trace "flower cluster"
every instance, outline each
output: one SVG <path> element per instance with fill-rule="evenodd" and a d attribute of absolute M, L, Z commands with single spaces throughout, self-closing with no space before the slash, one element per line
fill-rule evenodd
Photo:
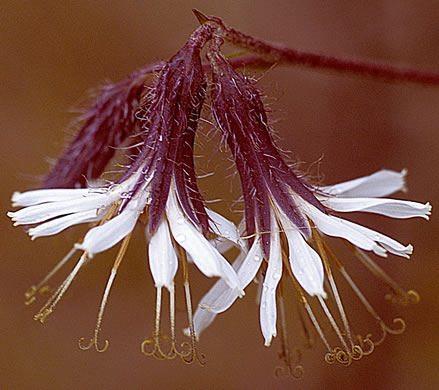
<path fill-rule="evenodd" d="M 180 357 L 186 362 L 201 360 L 196 348 L 196 340 L 217 314 L 227 310 L 253 280 L 260 284 L 260 328 L 268 347 L 281 329 L 281 357 L 289 374 L 298 375 L 302 368 L 293 366 L 293 358 L 287 337 L 285 302 L 292 296 L 297 296 L 298 315 L 304 328 L 305 345 L 310 343 L 313 328 L 327 349 L 325 361 L 348 364 L 370 353 L 389 333 L 400 333 L 405 325 L 399 317 L 393 321 L 401 328 L 389 327 L 376 312 L 325 241 L 324 237 L 338 237 L 348 243 L 354 255 L 374 274 L 389 285 L 394 300 L 405 303 L 418 300 L 415 291 L 406 292 L 375 264 L 366 251 L 385 258 L 389 253 L 408 258 L 413 249 L 383 234 L 339 217 L 337 213 L 368 212 L 400 219 L 419 217 L 429 219 L 431 205 L 384 197 L 404 189 L 404 173 L 383 170 L 369 176 L 326 187 L 314 185 L 289 166 L 274 143 L 264 104 L 254 83 L 237 70 L 241 64 L 270 62 L 267 56 L 280 61 L 273 53 L 276 47 L 266 50 L 253 39 L 226 26 L 219 19 L 197 14 L 201 25 L 190 37 L 185 45 L 168 61 L 141 69 L 119 83 L 98 90 L 95 102 L 80 118 L 80 130 L 44 182 L 42 189 L 12 195 L 13 205 L 22 208 L 8 214 L 16 225 L 26 225 L 31 238 L 54 235 L 74 225 L 88 223 L 92 225 L 86 234 L 48 275 L 26 293 L 27 303 L 34 302 L 37 291 L 45 291 L 48 280 L 78 252 L 82 252 L 75 266 L 34 318 L 43 322 L 53 310 L 84 264 L 100 253 L 120 243 L 120 248 L 105 289 L 93 338 L 87 346 L 80 341 L 80 348 L 102 351 L 108 347 L 108 341 L 100 348 L 98 340 L 105 307 L 116 274 L 136 225 L 145 225 L 150 268 L 157 292 L 155 325 L 151 337 L 142 342 L 142 351 L 159 359 Z M 241 181 L 244 204 L 244 222 L 240 228 L 207 207 L 198 187 L 194 159 L 195 137 L 206 100 L 210 103 L 213 121 L 227 142 Z M 354 334 L 333 276 L 334 269 L 340 273 L 382 330 L 382 336 L 378 341 L 370 334 L 363 337 Z M 189 327 L 185 330 L 191 341 L 188 350 L 177 345 L 175 328 L 175 279 L 179 266 L 182 270 Z M 206 276 L 220 278 L 201 300 L 193 317 L 189 278 L 189 263 L 193 263 Z M 126 144 L 130 161 L 118 179 L 106 184 L 93 183 L 108 167 L 116 149 Z M 170 348 L 165 352 L 161 345 L 161 310 L 163 287 L 169 292 Z M 261 54 L 256 59 L 249 56 L 230 60 L 220 50 L 225 39 Z M 223 254 L 234 245 L 240 251 L 232 266 Z M 207 62 L 203 64 L 201 52 L 206 47 Z M 330 333 L 321 323 L 323 318 L 329 325 Z"/>

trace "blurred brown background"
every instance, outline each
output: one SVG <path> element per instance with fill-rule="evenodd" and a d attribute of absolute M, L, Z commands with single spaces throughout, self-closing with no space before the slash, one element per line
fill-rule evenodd
<path fill-rule="evenodd" d="M 348 368 L 327 365 L 322 359 L 323 349 L 320 344 L 304 355 L 305 377 L 300 381 L 274 377 L 273 370 L 277 363 L 278 339 L 270 349 L 265 348 L 259 330 L 254 288 L 203 335 L 199 348 L 208 355 L 207 367 L 186 366 L 179 361 L 161 362 L 141 355 L 139 345 L 144 336 L 149 336 L 153 325 L 154 289 L 146 262 L 146 252 L 141 231 L 137 234 L 118 275 L 104 319 L 102 337 L 111 339 L 110 349 L 103 354 L 79 351 L 76 342 L 80 337 L 91 337 L 101 296 L 114 256 L 114 251 L 98 256 L 82 271 L 45 325 L 34 322 L 32 317 L 42 299 L 29 308 L 24 305 L 23 292 L 49 270 L 80 236 L 80 228 L 55 237 L 30 241 L 20 228 L 14 228 L 5 216 L 12 191 L 36 188 L 37 178 L 48 170 L 47 157 L 56 157 L 64 146 L 65 129 L 72 117 L 66 112 L 82 99 L 86 90 L 108 79 L 118 81 L 143 64 L 172 56 L 197 26 L 191 7 L 222 17 L 229 24 L 253 35 L 297 47 L 336 55 L 382 61 L 439 72 L 439 3 L 430 1 L 402 2 L 387 0 L 367 1 L 198 1 L 175 2 L 169 1 L 3 1 L 0 5 L 0 107 L 1 129 L 1 240 L 2 256 L 0 276 L 0 389 L 161 389 L 265 389 L 269 388 L 332 389 L 432 389 L 439 385 L 439 344 L 437 336 L 439 308 L 437 217 L 435 211 L 430 221 L 389 221 L 384 218 L 363 217 L 359 220 L 406 243 L 414 243 L 415 251 L 410 262 L 395 257 L 379 261 L 404 287 L 417 289 L 423 298 L 417 306 L 395 307 L 385 302 L 379 284 L 365 275 L 365 289 L 380 313 L 400 313 L 407 323 L 407 331 L 401 336 L 390 337 L 373 354 Z M 259 85 L 263 86 L 270 101 L 282 148 L 295 150 L 295 157 L 305 162 L 304 169 L 324 155 L 319 169 L 328 184 L 360 176 L 384 168 L 399 170 L 408 168 L 409 199 L 439 204 L 439 152 L 439 88 L 392 84 L 280 66 L 264 75 Z M 202 183 L 209 198 L 222 197 L 225 201 L 216 207 L 228 208 L 233 197 L 226 187 L 220 174 Z M 192 276 L 194 302 L 211 283 L 193 269 Z M 209 169 L 227 173 L 219 155 L 211 160 Z M 362 268 L 353 264 L 353 277 L 363 278 Z M 179 315 L 179 329 L 185 325 L 184 315 Z"/>

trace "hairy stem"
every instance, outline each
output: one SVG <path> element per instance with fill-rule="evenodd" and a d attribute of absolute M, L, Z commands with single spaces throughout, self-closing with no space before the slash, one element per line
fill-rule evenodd
<path fill-rule="evenodd" d="M 359 76 L 398 82 L 409 82 L 428 85 L 439 85 L 439 73 L 424 72 L 416 69 L 399 67 L 386 64 L 363 61 L 337 57 L 290 48 L 276 43 L 272 43 L 258 39 L 237 30 L 224 24 L 222 20 L 216 17 L 202 15 L 199 11 L 193 10 L 200 23 L 213 22 L 219 26 L 218 32 L 220 36 L 234 45 L 245 49 L 258 55 L 259 56 L 242 56 L 234 59 L 237 67 L 246 66 L 261 66 L 273 64 L 280 64 L 299 65 L 313 69 L 334 71 L 340 73 L 354 74 Z"/>

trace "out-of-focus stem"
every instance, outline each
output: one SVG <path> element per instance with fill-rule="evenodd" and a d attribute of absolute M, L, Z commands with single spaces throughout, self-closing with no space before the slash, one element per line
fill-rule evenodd
<path fill-rule="evenodd" d="M 255 66 L 259 67 L 274 64 L 280 64 L 301 65 L 308 68 L 333 71 L 341 73 L 353 74 L 362 77 L 371 77 L 377 79 L 383 79 L 388 81 L 403 82 L 408 82 L 429 85 L 435 85 L 439 86 L 439 73 L 424 72 L 416 69 L 393 66 L 388 64 L 374 63 L 366 61 L 349 59 L 326 55 L 319 53 L 314 53 L 286 47 L 276 43 L 271 43 L 252 37 L 224 24 L 222 20 L 216 17 L 202 15 L 199 11 L 194 11 L 200 23 L 213 22 L 220 26 L 218 31 L 222 38 L 234 45 L 240 47 L 257 54 L 257 56 L 245 56 L 233 59 L 237 67 L 246 66 L 250 67 Z"/>

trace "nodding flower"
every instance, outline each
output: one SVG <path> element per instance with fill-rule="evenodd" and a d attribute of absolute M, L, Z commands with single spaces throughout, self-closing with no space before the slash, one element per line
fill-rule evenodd
<path fill-rule="evenodd" d="M 147 90 L 145 86 L 149 84 L 153 78 L 154 72 L 161 70 L 162 64 L 149 65 L 133 73 L 124 80 L 115 84 L 107 84 L 90 92 L 90 99 L 94 101 L 91 105 L 85 104 L 79 109 L 80 115 L 72 124 L 73 128 L 79 128 L 79 130 L 43 182 L 42 188 L 74 188 L 86 186 L 88 181 L 99 179 L 115 154 L 116 150 L 127 140 L 134 141 L 142 126 L 142 122 L 136 118 L 136 113 L 140 104 L 146 105 L 145 98 Z"/>
<path fill-rule="evenodd" d="M 194 138 L 205 93 L 206 78 L 201 64 L 200 51 L 210 33 L 209 26 L 201 26 L 191 37 L 185 46 L 161 68 L 158 78 L 150 92 L 149 103 L 144 109 L 141 149 L 133 162 L 118 181 L 112 184 L 95 188 L 45 189 L 13 194 L 13 206 L 22 206 L 22 209 L 8 214 L 16 225 L 34 225 L 27 231 L 32 238 L 54 235 L 71 226 L 85 222 L 95 224 L 83 238 L 41 283 L 32 287 L 27 296 L 29 302 L 35 299 L 35 293 L 43 288 L 50 277 L 78 251 L 83 253 L 73 270 L 35 317 L 43 322 L 52 311 L 70 285 L 82 266 L 96 254 L 106 250 L 121 242 L 120 250 L 113 267 L 104 293 L 94 336 L 86 349 L 94 345 L 98 351 L 105 350 L 109 343 L 101 349 L 98 345 L 98 336 L 108 294 L 134 228 L 138 221 L 146 221 L 150 269 L 157 289 L 156 321 L 152 339 L 146 339 L 141 346 L 143 351 L 158 358 L 170 358 L 180 355 L 186 362 L 200 357 L 196 354 L 195 337 L 192 331 L 192 347 L 187 351 L 178 351 L 175 340 L 174 278 L 180 261 L 182 268 L 189 321 L 192 330 L 192 313 L 188 272 L 188 257 L 206 277 L 219 276 L 239 295 L 244 295 L 235 271 L 215 247 L 227 240 L 239 246 L 240 240 L 235 226 L 220 215 L 205 207 L 203 199 L 197 186 L 193 157 Z M 159 344 L 162 286 L 170 293 L 171 349 L 169 353 L 163 352 Z M 56 178 L 61 170 L 62 158 L 51 177 Z M 151 352 L 147 351 L 149 344 L 154 344 Z"/>
<path fill-rule="evenodd" d="M 326 348 L 325 361 L 348 365 L 368 354 L 389 335 L 403 332 L 405 325 L 402 319 L 395 317 L 393 327 L 384 322 L 326 242 L 327 237 L 342 238 L 359 262 L 390 288 L 389 300 L 401 303 L 416 302 L 419 298 L 415 291 L 405 291 L 373 261 L 368 251 L 385 258 L 389 253 L 408 258 L 413 248 L 376 231 L 340 217 L 341 213 L 368 212 L 398 219 L 419 217 L 429 219 L 431 205 L 385 197 L 405 189 L 404 172 L 382 170 L 368 176 L 331 186 L 317 186 L 290 166 L 274 143 L 265 107 L 255 84 L 236 69 L 242 66 L 265 66 L 281 62 L 404 81 L 439 85 L 439 75 L 307 53 L 259 40 L 227 26 L 218 18 L 205 16 L 195 10 L 201 26 L 193 32 L 184 46 L 168 61 L 145 67 L 116 84 L 110 84 L 94 92 L 95 102 L 78 118 L 79 131 L 42 184 L 42 189 L 12 194 L 13 205 L 22 209 L 7 213 L 16 225 L 24 225 L 32 238 L 55 235 L 72 226 L 84 223 L 92 224 L 87 233 L 41 282 L 31 287 L 25 294 L 28 305 L 36 300 L 37 293 L 48 293 L 47 282 L 80 251 L 79 261 L 34 318 L 43 322 L 54 309 L 84 264 L 100 253 L 120 243 L 120 247 L 105 288 L 93 337 L 87 345 L 80 339 L 81 349 L 107 350 L 109 342 L 100 347 L 98 338 L 106 304 L 116 275 L 136 225 L 143 225 L 147 241 L 149 264 L 156 289 L 155 319 L 152 336 L 142 341 L 142 353 L 161 359 L 181 358 L 188 363 L 196 360 L 203 364 L 203 355 L 197 353 L 196 339 L 218 314 L 228 309 L 253 280 L 259 284 L 259 321 L 265 345 L 269 346 L 280 330 L 282 367 L 276 372 L 284 371 L 296 377 L 302 374 L 302 368 L 295 360 L 288 338 L 287 326 L 292 296 L 305 347 L 311 345 L 315 331 Z M 195 137 L 206 100 L 211 108 L 216 127 L 221 131 L 230 149 L 242 186 L 244 209 L 242 229 L 208 208 L 198 187 L 194 158 Z M 381 336 L 378 340 L 372 333 L 361 336 L 355 334 L 333 275 L 339 273 L 380 329 Z M 179 266 L 182 272 L 191 342 L 177 346 L 175 328 L 175 279 Z M 193 316 L 189 279 L 190 261 L 207 277 L 220 278 L 202 300 Z M 120 176 L 106 184 L 97 184 L 118 149 L 125 153 L 128 161 Z M 169 293 L 170 342 L 168 352 L 161 345 L 161 317 L 163 286 Z M 223 40 L 252 52 L 228 60 L 221 52 Z M 222 253 L 233 246 L 240 250 L 232 266 Z M 207 58 L 203 64 L 200 54 L 205 47 Z"/>
<path fill-rule="evenodd" d="M 256 278 L 260 283 L 260 325 L 266 347 L 270 345 L 279 325 L 281 329 L 282 352 L 281 356 L 289 373 L 298 376 L 301 372 L 300 366 L 293 368 L 287 340 L 284 301 L 288 299 L 286 286 L 289 279 L 300 306 L 301 323 L 312 325 L 327 349 L 326 361 L 348 364 L 370 353 L 375 345 L 379 344 L 387 333 L 400 333 L 404 327 L 402 319 L 394 319 L 399 328 L 394 330 L 385 324 L 347 273 L 345 269 L 324 240 L 326 236 L 342 238 L 366 267 L 390 286 L 396 300 L 406 302 L 418 300 L 415 291 L 405 292 L 378 267 L 366 252 L 371 251 L 384 258 L 389 253 L 408 258 L 412 251 L 412 245 L 405 246 L 383 234 L 339 217 L 334 214 L 359 211 L 379 214 L 394 218 L 406 218 L 421 217 L 427 220 L 432 206 L 415 202 L 383 198 L 404 188 L 404 173 L 383 170 L 372 175 L 333 186 L 319 187 L 308 183 L 288 166 L 273 142 L 264 107 L 259 92 L 249 80 L 235 70 L 219 50 L 220 40 L 212 41 L 208 55 L 213 71 L 213 79 L 211 95 L 213 115 L 219 128 L 224 134 L 236 164 L 243 190 L 246 235 L 250 249 L 239 256 L 234 265 L 243 288 Z M 332 275 L 334 267 L 342 274 L 369 313 L 374 317 L 382 331 L 381 340 L 374 340 L 372 335 L 355 338 Z M 195 315 L 195 327 L 197 336 L 210 324 L 216 315 L 228 309 L 238 296 L 223 281 L 219 281 L 203 298 Z M 317 305 L 326 317 L 338 341 L 334 347 L 325 334 L 316 315 Z M 341 321 L 337 322 L 327 302 L 333 299 Z M 281 313 L 281 320 L 276 319 L 278 306 Z M 310 337 L 311 332 L 307 327 L 304 334 Z M 310 344 L 309 338 L 304 344 Z"/>

